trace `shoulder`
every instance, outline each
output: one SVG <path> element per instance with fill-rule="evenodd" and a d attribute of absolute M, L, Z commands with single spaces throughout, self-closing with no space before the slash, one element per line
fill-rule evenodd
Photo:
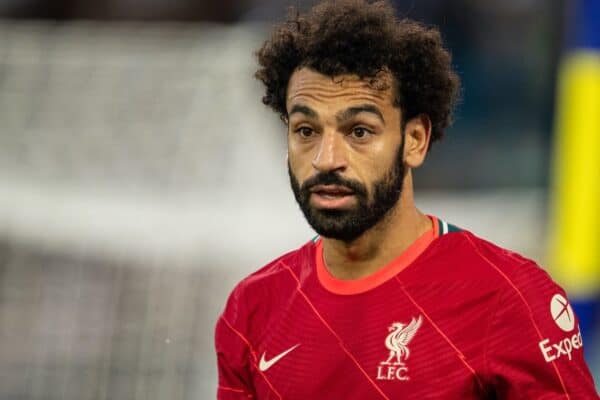
<path fill-rule="evenodd" d="M 521 275 L 540 274 L 549 277 L 545 271 L 537 265 L 535 261 L 516 252 L 493 243 L 478 236 L 469 231 L 455 228 L 454 230 L 450 229 L 446 234 L 441 235 L 436 242 L 436 249 L 447 259 L 454 264 L 454 268 L 458 268 L 464 273 L 479 278 L 486 277 L 499 282 L 517 280 Z"/>
<path fill-rule="evenodd" d="M 287 292 L 286 288 L 292 288 L 295 283 L 290 270 L 302 269 L 311 264 L 314 257 L 314 242 L 311 240 L 300 247 L 287 253 L 271 261 L 239 282 L 234 288 L 230 294 L 221 317 L 228 320 L 231 324 L 236 325 L 244 320 L 258 308 L 264 309 L 270 307 L 280 299 L 283 292 Z"/>
<path fill-rule="evenodd" d="M 429 261 L 436 267 L 430 271 L 435 272 L 437 280 L 445 282 L 454 282 L 458 279 L 465 283 L 470 282 L 470 287 L 477 292 L 494 293 L 507 299 L 512 299 L 514 304 L 537 303 L 541 298 L 546 305 L 547 297 L 559 293 L 564 293 L 561 287 L 555 283 L 549 274 L 533 260 L 511 250 L 502 247 L 465 230 L 456 229 L 440 235 L 432 244 L 432 250 L 424 261 Z M 440 227 L 444 223 L 440 219 Z"/>
<path fill-rule="evenodd" d="M 258 288 L 262 288 L 266 285 L 276 285 L 282 278 L 287 280 L 290 275 L 288 269 L 297 270 L 313 262 L 314 254 L 315 242 L 310 240 L 298 248 L 288 252 L 270 262 L 241 280 L 232 293 L 253 291 Z"/>
<path fill-rule="evenodd" d="M 462 272 L 458 275 L 477 281 L 483 290 L 496 292 L 498 300 L 505 304 L 509 304 L 528 313 L 535 312 L 545 312 L 552 297 L 557 294 L 567 297 L 564 290 L 555 282 L 545 269 L 541 267 L 534 261 L 514 251 L 502 247 L 479 237 L 468 231 L 458 231 L 439 238 L 439 246 L 443 248 L 444 252 L 448 251 L 448 258 L 456 261 L 455 268 Z"/>
<path fill-rule="evenodd" d="M 568 392 L 581 395 L 594 392 L 593 383 L 583 359 L 581 334 L 577 317 L 569 303 L 567 294 L 535 261 L 478 237 L 470 232 L 464 231 L 445 235 L 438 240 L 442 254 L 449 258 L 454 258 L 454 251 L 458 255 L 456 268 L 462 268 L 461 264 L 468 264 L 461 276 L 461 281 L 470 279 L 476 290 L 490 295 L 488 303 L 478 302 L 477 306 L 486 318 L 481 318 L 481 332 L 484 339 L 481 353 L 483 358 L 482 376 L 497 389 L 509 397 L 541 398 L 544 394 Z"/>

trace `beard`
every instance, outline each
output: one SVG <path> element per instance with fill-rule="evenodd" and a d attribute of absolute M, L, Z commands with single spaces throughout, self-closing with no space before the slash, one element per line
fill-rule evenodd
<path fill-rule="evenodd" d="M 393 164 L 380 180 L 375 181 L 372 185 L 372 199 L 369 198 L 366 186 L 358 181 L 344 178 L 338 173 L 334 171 L 320 173 L 308 179 L 300 185 L 288 162 L 288 172 L 292 189 L 296 200 L 309 225 L 321 236 L 347 242 L 351 242 L 376 225 L 384 220 L 400 198 L 405 170 L 403 159 L 404 138 L 403 138 Z M 345 209 L 319 209 L 310 204 L 311 189 L 318 185 L 338 185 L 352 190 L 356 203 L 353 207 Z"/>

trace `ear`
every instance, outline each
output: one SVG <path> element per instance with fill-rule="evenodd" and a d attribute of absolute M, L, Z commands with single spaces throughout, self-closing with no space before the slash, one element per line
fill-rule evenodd
<path fill-rule="evenodd" d="M 431 135 L 431 122 L 428 116 L 424 114 L 421 114 L 406 122 L 404 132 L 404 161 L 409 168 L 417 168 L 424 162 L 429 146 Z"/>

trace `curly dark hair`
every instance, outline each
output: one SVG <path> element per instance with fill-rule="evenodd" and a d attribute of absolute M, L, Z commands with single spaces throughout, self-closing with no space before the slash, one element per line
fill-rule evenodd
<path fill-rule="evenodd" d="M 395 79 L 395 105 L 402 109 L 404 122 L 421 114 L 426 114 L 432 122 L 432 142 L 440 139 L 452 120 L 453 109 L 458 97 L 460 82 L 451 65 L 451 56 L 443 46 L 441 36 L 438 30 L 407 19 L 396 19 L 394 7 L 386 1 L 348 0 L 325 0 L 303 15 L 291 8 L 289 19 L 275 29 L 272 35 L 256 53 L 261 68 L 254 75 L 266 86 L 266 93 L 261 100 L 279 114 L 283 121 L 287 120 L 286 93 L 290 76 L 298 67 L 308 67 L 322 74 L 333 77 L 343 74 L 354 74 L 374 84 L 378 73 L 389 70 Z"/>

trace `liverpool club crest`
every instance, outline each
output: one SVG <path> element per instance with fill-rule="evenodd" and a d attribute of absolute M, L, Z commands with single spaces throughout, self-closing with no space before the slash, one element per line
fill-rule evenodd
<path fill-rule="evenodd" d="M 407 375 L 408 369 L 403 361 L 410 357 L 410 351 L 408 345 L 415 335 L 422 323 L 422 319 L 419 315 L 416 319 L 413 317 L 410 323 L 406 324 L 399 322 L 395 322 L 388 328 L 389 332 L 385 340 L 385 345 L 389 352 L 387 359 L 381 362 L 378 367 L 377 380 L 409 380 Z"/>

